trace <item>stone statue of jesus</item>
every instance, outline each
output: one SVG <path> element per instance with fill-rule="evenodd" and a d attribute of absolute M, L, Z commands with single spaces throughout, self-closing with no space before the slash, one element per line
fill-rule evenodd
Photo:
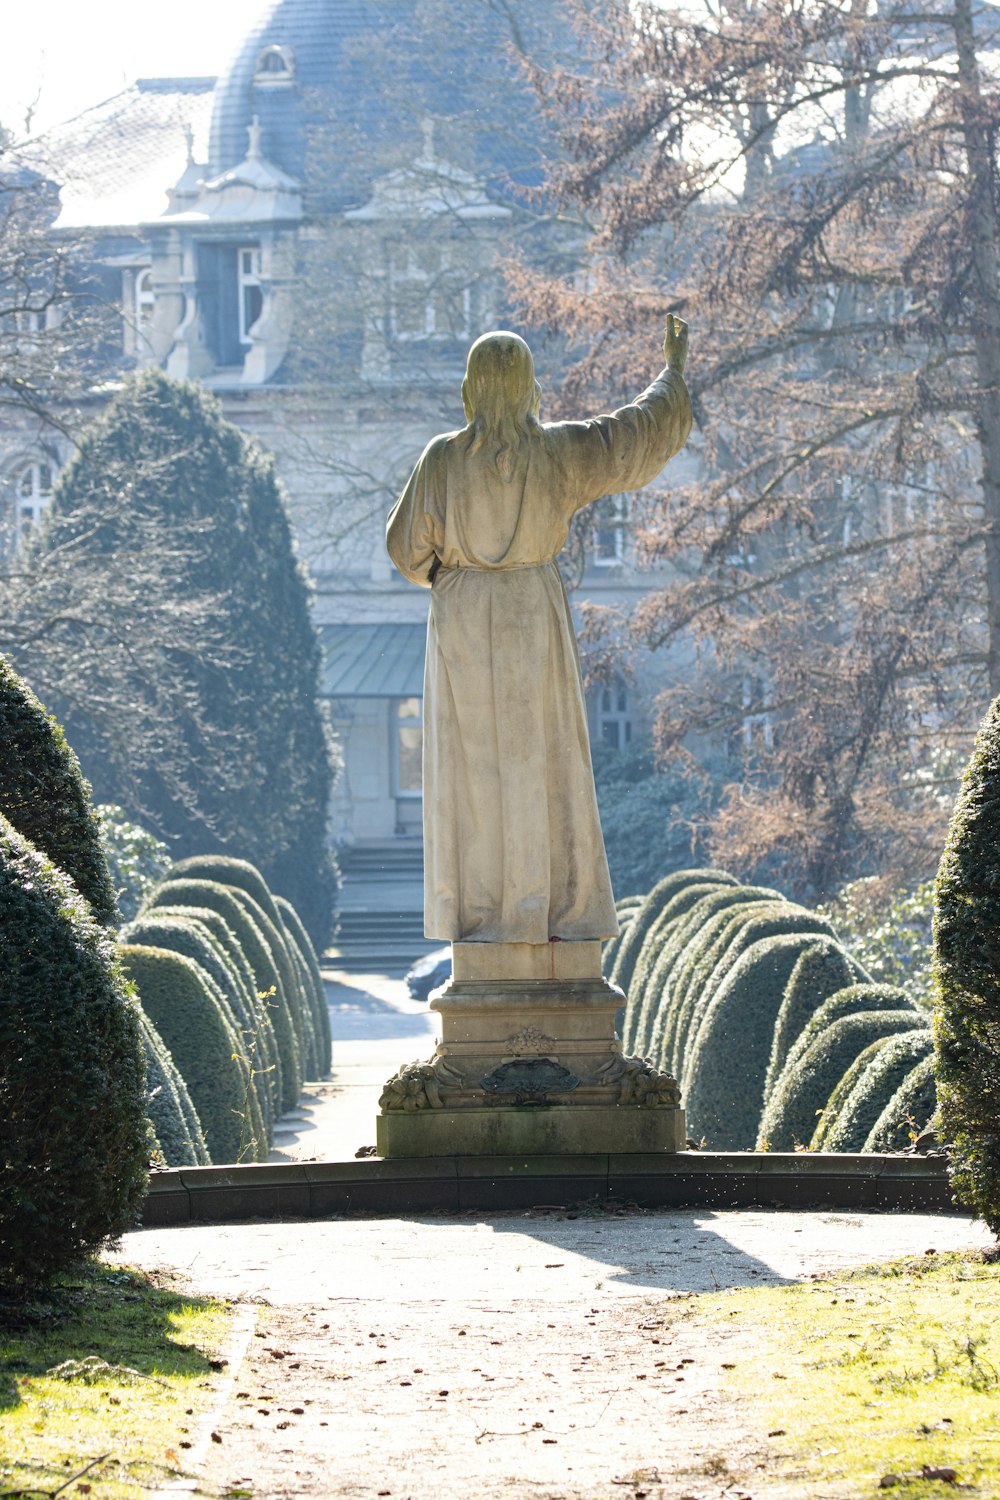
<path fill-rule="evenodd" d="M 580 662 L 568 601 L 555 559 L 566 541 L 574 512 L 604 496 L 638 488 L 652 480 L 689 436 L 692 408 L 683 378 L 688 328 L 671 314 L 664 339 L 665 368 L 642 394 L 622 409 L 581 422 L 541 423 L 532 355 L 524 340 L 510 332 L 489 332 L 472 345 L 462 390 L 467 425 L 430 441 L 387 522 L 387 549 L 395 565 L 411 582 L 432 588 L 425 671 L 423 778 L 426 936 L 455 942 L 545 944 L 554 939 L 583 941 L 610 937 L 619 931 L 594 789 Z"/>

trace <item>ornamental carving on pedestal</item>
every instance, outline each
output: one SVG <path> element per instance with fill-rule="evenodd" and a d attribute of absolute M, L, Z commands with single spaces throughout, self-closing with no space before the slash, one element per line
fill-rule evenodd
<path fill-rule="evenodd" d="M 635 1107 L 679 1108 L 681 1101 L 680 1088 L 671 1074 L 658 1072 L 648 1060 L 635 1057 L 624 1057 L 619 1051 L 597 1071 L 593 1081 L 605 1085 L 617 1086 L 617 1104 Z"/>
<path fill-rule="evenodd" d="M 556 1039 L 544 1033 L 535 1026 L 527 1026 L 510 1035 L 504 1044 L 511 1055 L 518 1056 L 543 1053 L 556 1045 Z"/>
<path fill-rule="evenodd" d="M 460 1077 L 441 1057 L 427 1062 L 415 1062 L 403 1067 L 386 1083 L 378 1102 L 383 1113 L 395 1111 L 411 1112 L 426 1109 L 442 1109 L 444 1105 L 440 1093 L 441 1086 L 457 1087 L 461 1085 Z"/>

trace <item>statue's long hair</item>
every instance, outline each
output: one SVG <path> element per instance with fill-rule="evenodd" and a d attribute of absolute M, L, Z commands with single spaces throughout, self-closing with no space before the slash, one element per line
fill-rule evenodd
<path fill-rule="evenodd" d="M 461 393 L 471 437 L 469 452 L 490 449 L 498 471 L 506 481 L 512 478 L 519 448 L 527 437 L 539 428 L 538 409 L 541 390 L 535 378 L 532 354 L 523 339 L 511 332 L 499 331 L 482 335 L 470 349 Z"/>

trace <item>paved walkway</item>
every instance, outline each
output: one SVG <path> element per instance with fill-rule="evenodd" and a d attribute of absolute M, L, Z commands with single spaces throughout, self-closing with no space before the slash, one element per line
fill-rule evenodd
<path fill-rule="evenodd" d="M 424 1002 L 412 1001 L 402 980 L 375 974 L 353 974 L 325 971 L 333 1040 L 331 1078 L 306 1085 L 297 1109 L 281 1119 L 276 1128 L 270 1161 L 297 1161 L 352 1157 L 359 1148 L 374 1145 L 378 1098 L 387 1079 L 403 1064 L 432 1054 L 439 1032 L 439 1022 Z"/>
<path fill-rule="evenodd" d="M 129 1264 L 169 1271 L 192 1291 L 240 1299 L 241 1312 L 228 1375 L 189 1459 L 190 1475 L 171 1490 L 226 1497 L 393 1497 L 402 1500 L 604 1500 L 622 1495 L 662 1500 L 845 1500 L 838 1487 L 803 1486 L 787 1453 L 724 1388 L 721 1369 L 756 1357 L 736 1323 L 698 1324 L 694 1318 L 702 1292 L 794 1282 L 883 1258 L 986 1246 L 993 1237 L 963 1216 L 737 1211 L 644 1212 L 566 1203 L 523 1212 L 149 1229 L 125 1237 L 118 1258 Z M 276 1149 L 276 1160 L 347 1154 L 371 1142 L 378 1091 L 399 1063 L 432 1050 L 434 1018 L 392 979 L 344 975 L 331 989 L 335 1068 L 329 1084 L 316 1087 Z"/>

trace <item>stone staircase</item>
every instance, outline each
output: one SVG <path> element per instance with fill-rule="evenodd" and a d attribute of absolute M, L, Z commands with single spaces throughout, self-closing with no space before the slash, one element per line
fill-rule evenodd
<path fill-rule="evenodd" d="M 412 837 L 356 845 L 340 853 L 343 882 L 340 901 L 339 930 L 333 946 L 324 953 L 324 967 L 354 973 L 403 974 L 419 956 L 441 945 L 423 937 L 423 842 Z"/>

